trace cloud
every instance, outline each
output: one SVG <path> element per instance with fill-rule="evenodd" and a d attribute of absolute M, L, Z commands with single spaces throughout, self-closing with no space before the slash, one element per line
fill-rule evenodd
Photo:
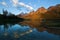
<path fill-rule="evenodd" d="M 29 10 L 33 10 L 33 7 L 30 6 L 22 2 L 19 2 L 19 0 L 9 0 L 13 3 L 14 7 L 18 8 L 16 7 L 21 6 L 28 9 Z M 4 6 L 9 7 L 5 1 L 1 2 L 0 3 L 1 4 Z"/>
<path fill-rule="evenodd" d="M 30 10 L 34 10 L 32 9 L 34 8 L 22 2 L 19 2 L 19 0 L 10 0 L 14 3 L 13 4 L 15 7 L 20 6 L 24 7 Z"/>
<path fill-rule="evenodd" d="M 28 5 L 23 3 L 24 2 L 21 2 L 17 3 L 21 6 L 25 7 L 30 10 L 34 10 L 32 9 L 34 8 Z"/>
<path fill-rule="evenodd" d="M 5 1 L 1 2 L 0 3 L 0 4 L 6 7 L 9 7 Z"/>
<path fill-rule="evenodd" d="M 15 5 L 13 6 L 17 6 L 19 0 L 11 0 L 11 2 Z"/>
<path fill-rule="evenodd" d="M 7 6 L 6 2 L 0 2 L 0 4 L 1 4 L 5 6 Z"/>

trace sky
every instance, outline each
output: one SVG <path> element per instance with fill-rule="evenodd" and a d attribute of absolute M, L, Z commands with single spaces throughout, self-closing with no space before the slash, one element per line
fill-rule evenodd
<path fill-rule="evenodd" d="M 0 0 L 0 13 L 2 13 L 3 8 L 4 10 L 8 10 L 8 12 L 10 12 L 16 15 L 20 14 L 22 12 L 26 13 L 30 12 L 34 10 L 36 11 L 37 9 L 41 7 L 45 7 L 46 9 L 51 6 L 53 6 L 57 4 L 60 4 L 60 0 Z"/>

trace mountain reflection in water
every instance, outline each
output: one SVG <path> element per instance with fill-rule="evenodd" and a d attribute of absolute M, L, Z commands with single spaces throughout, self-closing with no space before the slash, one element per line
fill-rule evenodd
<path fill-rule="evenodd" d="M 54 28 L 47 28 L 43 27 L 46 25 L 40 26 L 40 21 L 34 20 L 30 20 L 32 21 L 26 21 L 14 23 L 8 23 L 4 24 L 4 22 L 1 26 L 0 24 L 0 40 L 60 40 L 60 29 L 56 28 L 58 29 Z"/>

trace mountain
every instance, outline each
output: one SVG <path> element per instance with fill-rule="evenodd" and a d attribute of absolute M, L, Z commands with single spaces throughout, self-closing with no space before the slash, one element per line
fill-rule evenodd
<path fill-rule="evenodd" d="M 45 18 L 60 18 L 60 4 L 58 4 L 54 6 L 51 6 L 47 9 L 46 9 L 43 7 L 39 8 L 35 11 L 33 11 L 24 15 L 20 16 L 23 18 L 28 19 L 32 19 Z M 20 15 L 21 15 L 21 14 L 20 13 Z"/>
<path fill-rule="evenodd" d="M 46 11 L 48 10 L 43 7 L 39 8 L 37 9 L 39 10 L 33 11 L 31 12 L 21 16 L 22 18 L 29 19 L 38 19 L 39 18 L 41 13 L 43 13 L 48 12 Z M 20 15 L 21 15 L 21 14 L 20 13 Z"/>
<path fill-rule="evenodd" d="M 38 9 L 36 12 L 39 13 L 43 13 L 48 12 L 46 11 L 48 10 L 43 7 L 39 8 Z"/>
<path fill-rule="evenodd" d="M 47 9 L 48 11 L 47 10 L 46 15 L 49 16 L 45 18 L 50 18 L 54 19 L 52 18 L 56 19 L 60 19 L 60 5 L 58 4 L 55 6 L 51 6 Z"/>
<path fill-rule="evenodd" d="M 60 23 L 60 4 L 58 4 L 54 6 L 51 6 L 50 7 L 46 9 L 44 7 L 39 8 L 36 11 L 32 11 L 32 12 L 26 14 L 19 17 L 26 19 L 26 20 L 30 20 L 29 24 L 34 25 L 35 26 L 38 27 L 38 25 L 41 25 L 41 26 L 52 26 L 55 27 L 55 26 L 59 26 Z M 25 23 L 28 23 L 28 22 L 25 22 Z M 34 24 L 34 23 L 36 23 Z M 35 24 L 37 24 L 35 25 Z M 37 26 L 36 25 L 37 25 Z"/>

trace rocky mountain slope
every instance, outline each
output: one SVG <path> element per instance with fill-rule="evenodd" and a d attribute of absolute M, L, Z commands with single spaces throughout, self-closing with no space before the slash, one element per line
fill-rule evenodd
<path fill-rule="evenodd" d="M 60 20 L 60 4 L 54 6 L 50 6 L 48 9 L 45 9 L 44 7 L 39 8 L 36 11 L 32 11 L 32 12 L 22 15 L 20 14 L 20 16 L 18 15 L 18 17 L 21 17 L 22 18 L 30 20 L 30 22 L 27 22 L 25 21 L 25 23 L 28 23 L 33 25 L 35 26 L 38 27 L 38 25 L 41 25 L 42 24 L 42 26 L 50 25 L 51 27 L 53 24 L 54 26 L 59 26 L 60 23 L 59 19 Z M 35 25 L 35 24 L 37 24 Z M 47 24 L 45 25 L 45 24 Z M 34 23 L 34 24 L 33 24 Z M 36 26 L 37 25 L 37 26 Z"/>

